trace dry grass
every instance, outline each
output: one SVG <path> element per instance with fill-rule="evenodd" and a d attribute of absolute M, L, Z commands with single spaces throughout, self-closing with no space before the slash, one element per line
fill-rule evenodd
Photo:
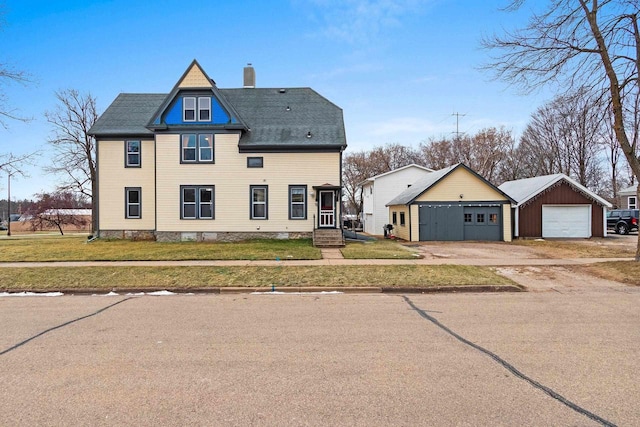
<path fill-rule="evenodd" d="M 586 267 L 586 270 L 590 273 L 601 278 L 640 287 L 640 262 L 630 261 L 613 261 L 594 264 Z"/>
<path fill-rule="evenodd" d="M 34 237 L 27 237 L 0 239 L 0 262 L 47 261 L 116 261 L 139 260 L 274 260 L 279 259 L 310 260 L 322 258 L 320 249 L 314 248 L 310 239 L 290 240 L 260 240 L 230 243 L 192 242 L 163 243 L 150 241 L 108 240 L 97 240 L 88 244 L 85 237 L 62 237 L 58 236 Z"/>
<path fill-rule="evenodd" d="M 377 240 L 361 243 L 347 243 L 346 247 L 341 250 L 344 257 L 348 259 L 413 259 L 418 258 L 418 253 L 410 248 L 393 241 L 387 240 Z"/>
<path fill-rule="evenodd" d="M 630 245 L 625 245 L 606 238 L 594 238 L 587 240 L 515 240 L 511 244 L 532 248 L 544 256 L 552 258 L 616 258 L 633 257 L 635 254 L 635 248 Z"/>
<path fill-rule="evenodd" d="M 74 268 L 54 267 L 30 268 L 3 268 L 0 277 L 0 291 L 30 290 L 47 291 L 69 289 L 161 289 L 172 288 L 189 289 L 207 287 L 243 287 L 346 286 L 352 287 L 375 286 L 410 288 L 415 287 L 488 285 L 496 286 L 515 285 L 512 281 L 496 274 L 488 268 L 469 266 L 411 266 L 288 266 L 266 267 L 83 267 Z"/>

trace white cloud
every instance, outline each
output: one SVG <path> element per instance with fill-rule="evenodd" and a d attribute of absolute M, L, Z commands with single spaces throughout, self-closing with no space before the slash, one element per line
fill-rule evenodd
<path fill-rule="evenodd" d="M 387 30 L 402 27 L 401 21 L 405 17 L 423 10 L 426 6 L 432 4 L 435 0 L 297 0 L 296 4 L 307 4 L 312 6 L 314 14 L 320 26 L 320 33 L 327 38 L 354 44 L 370 43 L 374 40 L 383 32 Z"/>

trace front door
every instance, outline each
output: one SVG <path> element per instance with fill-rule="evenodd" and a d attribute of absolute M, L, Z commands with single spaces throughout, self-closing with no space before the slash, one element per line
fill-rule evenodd
<path fill-rule="evenodd" d="M 335 192 L 332 190 L 320 190 L 319 193 L 319 220 L 320 218 L 319 225 L 320 228 L 335 228 Z"/>

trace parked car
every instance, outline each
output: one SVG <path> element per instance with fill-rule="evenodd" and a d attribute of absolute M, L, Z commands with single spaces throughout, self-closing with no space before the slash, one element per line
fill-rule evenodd
<path fill-rule="evenodd" d="M 640 210 L 626 209 L 627 210 L 618 209 L 612 210 L 607 213 L 607 228 L 612 229 L 618 234 L 627 234 L 631 231 L 638 230 L 639 218 L 639 214 Z"/>
<path fill-rule="evenodd" d="M 7 221 L 0 221 L 0 231 L 8 230 L 8 228 L 6 222 Z"/>

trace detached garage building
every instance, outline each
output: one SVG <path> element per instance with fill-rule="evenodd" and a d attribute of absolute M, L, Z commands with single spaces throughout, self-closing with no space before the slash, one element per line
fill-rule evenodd
<path fill-rule="evenodd" d="M 394 228 L 393 233 L 398 237 L 408 241 L 455 241 L 470 240 L 511 241 L 512 235 L 511 204 L 515 202 L 510 197 L 465 165 L 460 163 L 431 173 L 417 181 L 387 204 L 389 208 L 389 220 Z"/>
<path fill-rule="evenodd" d="M 611 204 L 569 177 L 563 174 L 548 175 L 506 182 L 499 187 L 504 192 L 512 197 L 517 202 L 514 211 L 514 237 L 571 238 L 579 238 L 602 237 L 606 236 L 606 208 L 611 208 Z"/>

